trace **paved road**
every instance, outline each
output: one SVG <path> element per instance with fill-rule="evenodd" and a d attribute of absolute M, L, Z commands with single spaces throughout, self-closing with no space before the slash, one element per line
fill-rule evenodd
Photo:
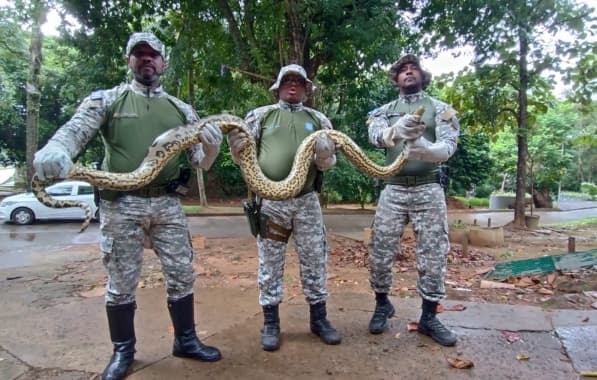
<path fill-rule="evenodd" d="M 61 251 L 66 246 L 98 243 L 99 224 L 93 223 L 84 233 L 79 233 L 80 221 L 70 222 L 50 222 L 38 223 L 31 226 L 19 226 L 8 224 L 0 224 L 0 268 L 27 266 L 32 264 L 44 256 Z M 195 216 L 189 218 L 191 233 L 214 238 L 221 238 L 250 235 L 248 226 L 244 215 L 232 216 Z M 326 214 L 324 218 L 328 231 L 334 233 L 358 239 L 363 237 L 363 228 L 371 226 L 374 214 L 370 213 L 361 214 L 352 212 L 348 214 Z M 540 215 L 540 225 L 591 218 L 597 218 L 597 201 L 592 203 L 574 204 L 574 207 L 587 206 L 594 206 L 589 208 L 571 209 L 564 211 L 540 211 L 535 214 Z M 475 220 L 480 225 L 487 225 L 489 218 L 492 226 L 504 225 L 513 219 L 513 211 L 479 212 L 470 212 L 465 210 L 450 212 L 449 217 L 451 222 L 458 220 L 471 225 Z"/>

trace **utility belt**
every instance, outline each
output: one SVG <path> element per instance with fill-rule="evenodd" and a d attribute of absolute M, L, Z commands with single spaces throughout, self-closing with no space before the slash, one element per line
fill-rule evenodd
<path fill-rule="evenodd" d="M 178 178 L 162 185 L 150 185 L 134 190 L 127 191 L 107 190 L 99 190 L 99 197 L 104 200 L 113 201 L 125 194 L 146 198 L 158 197 L 170 194 L 185 196 L 189 189 L 187 185 L 191 172 L 189 168 L 181 168 L 180 173 Z"/>
<path fill-rule="evenodd" d="M 387 181 L 388 184 L 405 186 L 410 187 L 427 184 L 436 183 L 440 184 L 440 175 L 437 173 L 421 176 L 397 176 L 392 178 Z"/>
<path fill-rule="evenodd" d="M 113 201 L 117 199 L 123 195 L 132 195 L 145 198 L 158 197 L 166 195 L 172 193 L 166 185 L 160 186 L 149 186 L 143 187 L 139 189 L 128 191 L 106 190 L 99 190 L 99 194 L 100 198 L 104 200 Z"/>

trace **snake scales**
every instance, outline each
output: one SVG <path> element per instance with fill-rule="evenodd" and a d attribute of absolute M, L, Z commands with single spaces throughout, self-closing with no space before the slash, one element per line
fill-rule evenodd
<path fill-rule="evenodd" d="M 248 188 L 261 197 L 273 200 L 282 200 L 291 198 L 300 192 L 304 185 L 312 160 L 315 142 L 318 136 L 326 134 L 354 165 L 367 176 L 379 178 L 391 177 L 400 171 L 407 161 L 402 154 L 389 166 L 380 166 L 368 158 L 351 138 L 338 130 L 319 130 L 308 136 L 299 147 L 295 156 L 293 166 L 287 178 L 281 181 L 272 181 L 263 174 L 257 160 L 255 139 L 249 139 L 239 156 L 239 164 Z M 172 129 L 158 136 L 149 148 L 146 156 L 137 169 L 128 173 L 115 173 L 91 169 L 75 163 L 66 178 L 82 180 L 104 189 L 123 191 L 135 190 L 149 184 L 163 168 L 169 160 L 180 152 L 201 141 L 198 133 L 205 124 L 210 123 L 217 125 L 224 134 L 239 128 L 249 133 L 246 125 L 243 119 L 229 114 L 221 114 L 207 117 L 196 123 Z M 53 198 L 45 192 L 44 188 L 55 181 L 42 181 L 35 175 L 32 180 L 32 189 L 38 199 L 47 206 L 56 208 L 73 207 L 82 207 L 85 212 L 85 220 L 81 227 L 81 232 L 87 228 L 92 218 L 91 209 L 87 203 L 78 201 L 61 201 Z M 420 108 L 414 113 L 421 116 L 425 109 Z"/>

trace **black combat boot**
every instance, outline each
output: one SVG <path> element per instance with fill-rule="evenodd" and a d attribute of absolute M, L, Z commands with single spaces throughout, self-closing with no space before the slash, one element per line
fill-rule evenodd
<path fill-rule="evenodd" d="M 102 374 L 102 380 L 116 380 L 123 379 L 134 360 L 135 346 L 136 341 L 134 327 L 134 316 L 136 305 L 133 301 L 133 303 L 117 305 L 112 306 L 108 305 L 106 307 L 110 334 L 113 345 L 113 353 L 109 363 Z"/>
<path fill-rule="evenodd" d="M 341 337 L 331 324 L 327 319 L 326 304 L 324 301 L 310 306 L 310 326 L 311 332 L 319 336 L 324 343 L 330 345 L 336 345 L 341 343 Z"/>
<path fill-rule="evenodd" d="M 369 332 L 372 334 L 379 334 L 386 330 L 388 326 L 388 319 L 394 316 L 395 310 L 388 298 L 387 293 L 376 293 L 376 307 L 369 325 Z"/>
<path fill-rule="evenodd" d="M 261 341 L 262 349 L 266 351 L 277 351 L 280 347 L 280 330 L 279 309 L 279 305 L 267 305 L 262 307 L 263 308 L 264 322 L 264 326 L 262 330 Z"/>
<path fill-rule="evenodd" d="M 456 344 L 457 340 L 457 336 L 451 331 L 446 328 L 436 317 L 436 310 L 438 303 L 423 299 L 422 308 L 422 314 L 418 326 L 418 332 L 431 337 L 434 340 L 440 344 L 446 346 L 452 346 Z"/>
<path fill-rule="evenodd" d="M 198 338 L 196 334 L 194 319 L 194 295 L 190 294 L 178 300 L 168 300 L 168 307 L 174 328 L 174 335 L 173 354 L 174 356 L 194 359 L 202 361 L 213 362 L 221 359 L 221 353 L 217 348 L 204 345 Z"/>

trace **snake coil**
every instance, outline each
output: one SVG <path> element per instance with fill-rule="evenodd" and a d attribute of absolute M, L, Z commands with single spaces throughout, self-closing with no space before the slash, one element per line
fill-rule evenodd
<path fill-rule="evenodd" d="M 255 139 L 249 139 L 239 154 L 239 165 L 248 188 L 256 194 L 264 198 L 274 200 L 290 199 L 300 192 L 304 185 L 312 160 L 315 142 L 318 136 L 326 134 L 355 166 L 368 177 L 385 178 L 396 175 L 406 163 L 406 158 L 401 154 L 389 166 L 381 166 L 370 160 L 355 142 L 345 134 L 336 130 L 319 130 L 308 136 L 298 148 L 291 171 L 285 179 L 280 181 L 272 181 L 264 175 L 257 160 Z M 241 129 L 250 135 L 245 121 L 239 117 L 227 114 L 220 114 L 207 117 L 197 122 L 172 129 L 158 136 L 149 147 L 147 155 L 134 171 L 127 173 L 116 173 L 88 168 L 75 163 L 66 178 L 82 180 L 103 189 L 122 191 L 134 190 L 147 185 L 154 179 L 170 159 L 191 146 L 201 142 L 199 132 L 208 123 L 217 125 L 224 134 L 236 129 Z M 32 189 L 38 200 L 46 206 L 56 208 L 79 207 L 85 210 L 85 220 L 81 227 L 81 232 L 87 228 L 92 218 L 90 206 L 86 202 L 56 200 L 46 193 L 45 187 L 56 181 L 41 181 L 35 174 L 32 180 Z M 425 110 L 421 107 L 414 112 L 420 117 Z"/>

